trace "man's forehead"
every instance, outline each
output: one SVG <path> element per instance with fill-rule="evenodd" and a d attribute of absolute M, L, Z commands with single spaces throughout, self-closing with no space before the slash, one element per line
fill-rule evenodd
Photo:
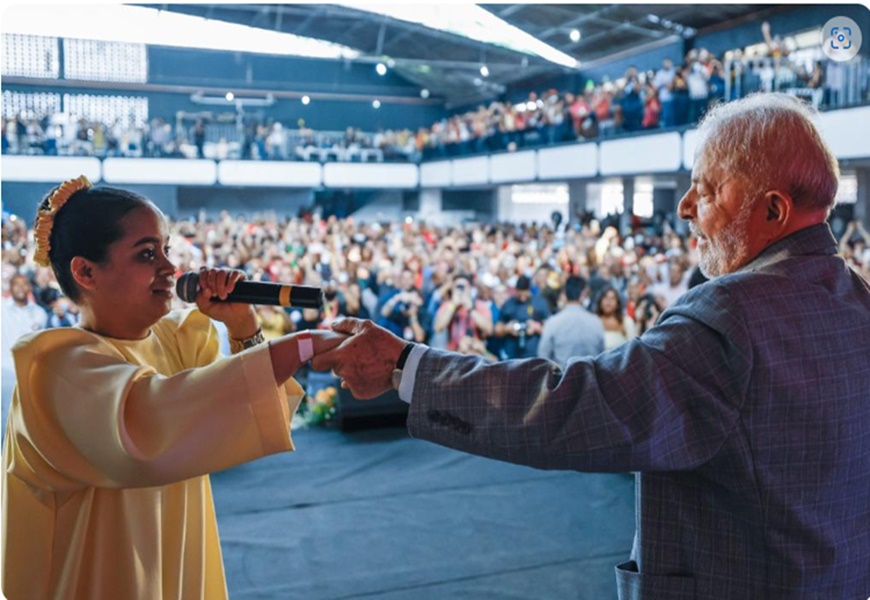
<path fill-rule="evenodd" d="M 721 169 L 714 150 L 708 144 L 698 149 L 695 158 L 691 176 L 693 181 L 704 179 L 714 179 L 720 174 Z"/>

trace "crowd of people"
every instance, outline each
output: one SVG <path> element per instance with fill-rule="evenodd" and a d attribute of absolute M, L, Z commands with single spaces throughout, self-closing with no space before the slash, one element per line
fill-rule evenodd
<path fill-rule="evenodd" d="M 825 63 L 817 59 L 810 68 L 802 61 L 790 61 L 788 49 L 779 36 L 772 36 L 768 24 L 763 23 L 764 51 L 750 55 L 739 49 L 726 53 L 721 60 L 704 48 L 691 49 L 680 66 L 665 58 L 660 69 L 643 71 L 631 66 L 621 77 L 605 77 L 599 82 L 588 80 L 582 89 L 571 91 L 546 90 L 530 92 L 524 101 L 498 100 L 419 128 L 389 128 L 367 133 L 351 125 L 343 132 L 316 131 L 300 118 L 294 123 L 252 115 L 216 115 L 175 119 L 175 125 L 160 115 L 149 120 L 123 117 L 107 123 L 60 113 L 39 115 L 29 112 L 3 118 L 2 153 L 185 158 L 346 161 L 418 161 L 600 138 L 618 134 L 695 124 L 713 104 L 758 91 L 788 91 L 805 97 L 817 107 L 828 101 Z"/>
<path fill-rule="evenodd" d="M 698 270 L 694 237 L 681 237 L 667 225 L 637 229 L 632 235 L 621 236 L 614 227 L 587 216 L 573 226 L 499 224 L 437 227 L 420 222 L 397 224 L 359 223 L 353 219 L 279 218 L 273 215 L 250 219 L 225 213 L 216 218 L 172 222 L 171 258 L 181 272 L 204 265 L 243 269 L 249 279 L 322 286 L 327 301 L 321 310 L 257 307 L 266 338 L 275 338 L 295 330 L 326 328 L 339 316 L 370 318 L 401 337 L 458 352 L 480 354 L 496 360 L 542 355 L 556 359 L 614 348 L 650 328 L 664 309 L 690 287 L 705 280 Z M 33 264 L 32 232 L 22 219 L 7 215 L 3 223 L 3 336 L 4 365 L 11 365 L 9 350 L 17 337 L 42 328 L 75 325 L 79 319 L 77 306 L 61 293 L 51 269 Z M 870 235 L 854 221 L 843 236 L 840 253 L 866 278 L 870 279 Z M 594 315 L 598 323 L 590 329 L 588 315 Z M 547 325 L 558 317 L 559 326 Z"/>

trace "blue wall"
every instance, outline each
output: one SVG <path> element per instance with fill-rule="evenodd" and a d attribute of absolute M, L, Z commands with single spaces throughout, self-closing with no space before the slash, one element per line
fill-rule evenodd
<path fill-rule="evenodd" d="M 311 105 L 305 106 L 297 99 L 277 99 L 273 106 L 245 108 L 246 114 L 279 120 L 294 127 L 299 118 L 305 119 L 307 126 L 320 130 L 343 130 L 350 125 L 365 130 L 426 127 L 448 114 L 441 104 L 427 104 L 419 98 L 419 87 L 404 79 L 391 69 L 384 77 L 376 74 L 374 65 L 341 60 L 315 59 L 219 51 L 148 46 L 148 83 L 158 85 L 178 85 L 207 88 L 206 95 L 221 98 L 228 90 L 243 98 L 245 90 L 257 90 L 260 98 L 266 92 L 289 92 L 312 95 Z M 177 111 L 194 112 L 210 111 L 216 114 L 236 112 L 233 104 L 197 104 L 191 101 L 189 93 L 140 91 L 120 83 L 108 89 L 23 85 L 4 85 L 4 89 L 28 92 L 47 92 L 142 96 L 148 97 L 150 117 L 161 116 L 172 121 Z M 359 95 L 361 99 L 320 100 L 316 98 L 317 93 Z M 383 96 L 407 98 L 410 103 L 392 103 Z M 372 102 L 376 97 L 382 101 L 381 109 L 373 109 Z"/>
<path fill-rule="evenodd" d="M 300 208 L 311 208 L 315 194 L 309 189 L 293 189 L 214 187 L 197 187 L 166 185 L 145 185 L 126 184 L 117 186 L 148 198 L 167 215 L 176 219 L 196 217 L 202 208 L 211 217 L 215 217 L 224 209 L 234 215 L 243 214 L 250 218 L 256 214 L 271 211 L 280 217 L 297 215 Z M 32 224 L 38 203 L 55 184 L 49 183 L 2 182 L 3 210 L 25 219 L 28 224 Z M 98 186 L 107 185 L 99 182 Z"/>
<path fill-rule="evenodd" d="M 150 83 L 161 83 L 191 85 L 231 85 L 238 89 L 264 88 L 306 92 L 328 92 L 370 94 L 386 94 L 419 98 L 419 87 L 400 77 L 393 69 L 382 76 L 377 75 L 374 64 L 341 60 L 294 57 L 156 46 L 148 46 L 148 79 Z"/>
<path fill-rule="evenodd" d="M 31 225 L 36 214 L 37 206 L 46 193 L 56 186 L 56 183 L 39 183 L 7 182 L 3 181 L 0 185 L 0 194 L 2 192 L 3 210 L 16 215 L 26 220 Z M 131 185 L 124 184 L 122 188 L 144 196 L 150 200 L 168 215 L 175 216 L 177 212 L 177 197 L 178 187 L 169 185 Z M 98 183 L 97 185 L 107 185 Z"/>
<path fill-rule="evenodd" d="M 223 209 L 234 215 L 243 214 L 250 219 L 258 213 L 262 215 L 268 212 L 273 212 L 280 218 L 287 216 L 294 217 L 299 213 L 300 208 L 310 208 L 313 200 L 313 192 L 309 189 L 300 190 L 292 189 L 216 187 L 180 187 L 177 192 L 178 196 L 178 210 L 174 216 L 178 218 L 196 217 L 203 208 L 210 217 L 216 217 Z"/>
<path fill-rule="evenodd" d="M 391 70 L 383 76 L 377 75 L 373 64 L 341 60 L 316 59 L 150 46 L 148 50 L 149 68 L 149 83 L 225 88 L 239 95 L 244 90 L 286 91 L 310 94 L 323 93 L 362 95 L 363 99 L 346 101 L 313 99 L 307 107 L 295 99 L 277 99 L 273 106 L 264 108 L 254 107 L 245 111 L 293 124 L 300 118 L 305 119 L 307 126 L 321 130 L 342 130 L 350 125 L 372 132 L 380 128 L 413 128 L 433 123 L 447 114 L 443 107 L 437 105 L 389 103 L 383 96 L 398 96 L 419 102 L 419 87 L 407 81 Z M 177 111 L 222 110 L 221 106 L 193 104 L 187 95 L 171 94 L 151 94 L 149 102 L 152 115 L 173 115 Z M 380 97 L 383 106 L 377 110 L 372 107 L 371 101 Z"/>

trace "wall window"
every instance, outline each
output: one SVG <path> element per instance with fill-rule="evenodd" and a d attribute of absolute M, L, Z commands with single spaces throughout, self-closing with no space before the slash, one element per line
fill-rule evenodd
<path fill-rule="evenodd" d="M 39 118 L 52 115 L 61 111 L 60 95 L 56 93 L 28 93 L 5 90 L 2 94 L 2 118 L 10 119 L 20 114 L 24 119 Z"/>
<path fill-rule="evenodd" d="M 147 82 L 147 52 L 144 44 L 98 41 L 98 40 L 64 39 L 64 51 L 65 75 L 66 79 L 114 82 Z"/>
<path fill-rule="evenodd" d="M 92 121 L 99 121 L 111 126 L 116 120 L 120 119 L 122 123 L 128 124 L 131 119 L 137 124 L 148 120 L 148 100 L 144 97 L 137 97 L 106 95 L 72 94 L 64 94 L 64 101 L 65 112 L 70 113 L 77 118 L 82 118 Z"/>
<path fill-rule="evenodd" d="M 855 204 L 857 201 L 857 192 L 858 188 L 857 179 L 857 175 L 853 172 L 841 173 L 838 189 L 835 198 L 835 203 L 840 204 Z"/>
<path fill-rule="evenodd" d="M 633 215 L 643 218 L 652 218 L 654 210 L 654 185 L 652 181 L 648 180 L 641 180 L 637 179 L 635 183 L 633 201 Z"/>
<path fill-rule="evenodd" d="M 19 34 L 2 34 L 3 46 L 2 75 L 38 78 L 58 78 L 60 69 L 59 64 L 58 38 Z"/>

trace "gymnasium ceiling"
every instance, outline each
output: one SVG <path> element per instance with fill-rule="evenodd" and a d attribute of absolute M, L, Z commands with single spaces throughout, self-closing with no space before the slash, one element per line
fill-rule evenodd
<path fill-rule="evenodd" d="M 398 74 L 422 88 L 432 90 L 432 97 L 443 98 L 448 108 L 495 98 L 510 86 L 529 80 L 570 73 L 570 69 L 535 56 L 346 6 L 321 4 L 148 4 L 152 7 L 338 43 L 360 51 L 362 56 L 354 60 L 374 63 L 389 60 Z M 484 8 L 498 17 L 579 61 L 581 70 L 601 63 L 626 52 L 650 49 L 684 38 L 754 20 L 794 8 L 788 5 L 703 4 L 482 4 Z M 581 33 L 580 39 L 574 42 L 569 35 L 574 28 Z M 485 63 L 490 73 L 484 78 L 479 69 Z M 463 5 L 448 5 L 460 11 Z"/>

